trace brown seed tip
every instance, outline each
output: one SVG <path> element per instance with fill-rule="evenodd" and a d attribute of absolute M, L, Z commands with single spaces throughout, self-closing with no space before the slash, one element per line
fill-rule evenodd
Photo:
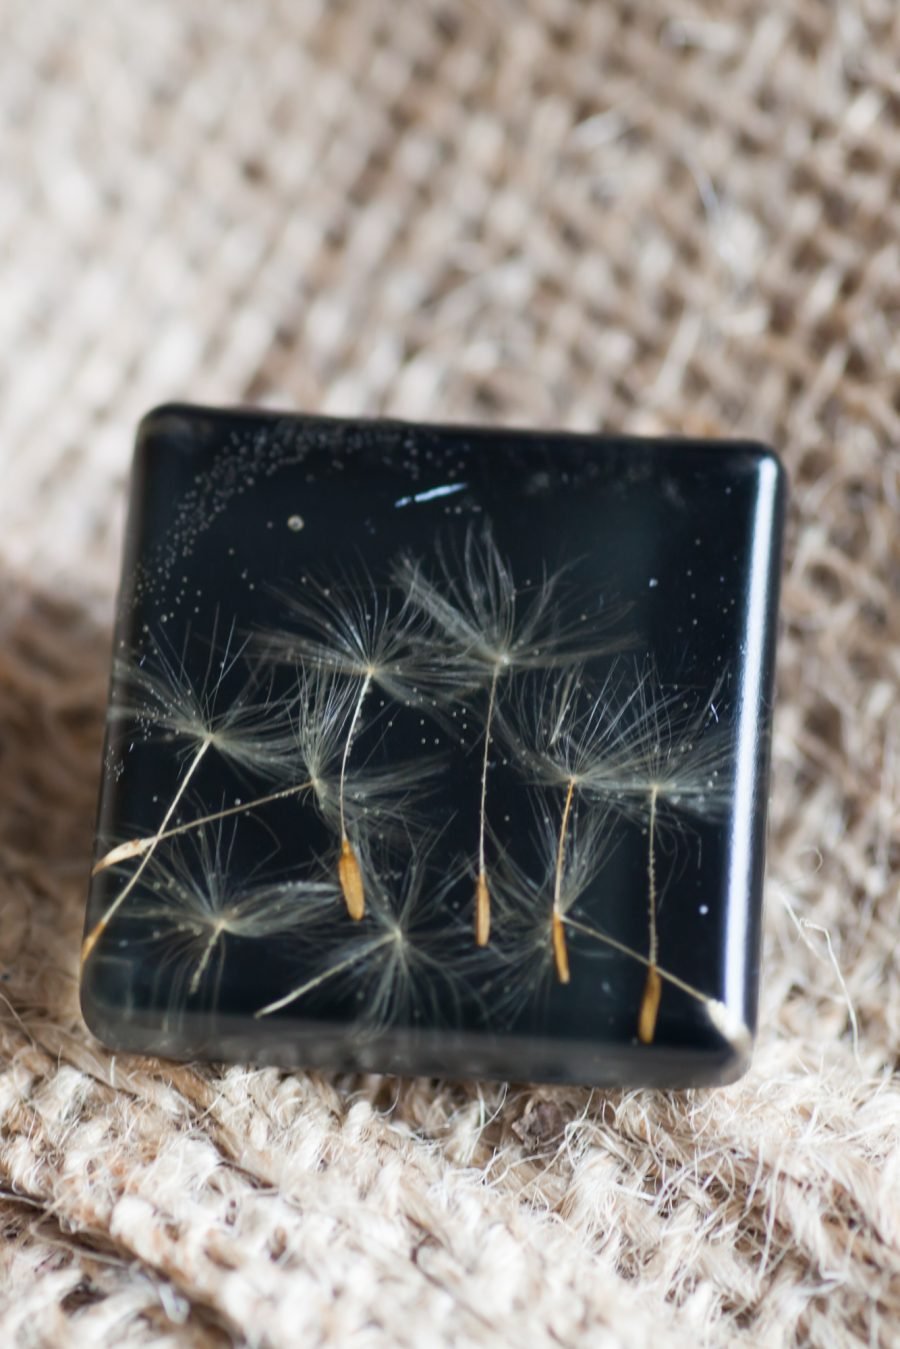
<path fill-rule="evenodd" d="M 113 848 L 95 863 L 92 869 L 91 875 L 95 876 L 112 866 L 136 856 L 144 852 L 153 840 L 144 838 L 129 841 Z"/>
<path fill-rule="evenodd" d="M 662 983 L 657 968 L 651 965 L 648 970 L 638 1017 L 638 1037 L 641 1043 L 650 1045 L 654 1039 L 662 989 Z"/>
<path fill-rule="evenodd" d="M 566 984 L 570 983 L 570 971 L 566 937 L 564 924 L 559 914 L 554 912 L 552 916 L 552 942 L 555 966 L 558 978 L 561 983 Z"/>
<path fill-rule="evenodd" d="M 81 950 L 81 959 L 82 965 L 86 963 L 93 951 L 106 926 L 105 922 L 101 920 L 87 935 L 84 940 Z"/>
<path fill-rule="evenodd" d="M 476 884 L 475 935 L 476 944 L 481 947 L 485 946 L 489 943 L 491 922 L 490 901 L 490 896 L 485 873 L 480 872 Z"/>
<path fill-rule="evenodd" d="M 356 921 L 362 920 L 365 910 L 365 898 L 362 871 L 358 860 L 349 840 L 345 837 L 342 841 L 341 853 L 338 865 L 339 881 L 349 916 Z"/>

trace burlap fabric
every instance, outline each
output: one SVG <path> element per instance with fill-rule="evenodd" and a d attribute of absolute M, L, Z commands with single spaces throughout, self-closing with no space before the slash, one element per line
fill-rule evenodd
<path fill-rule="evenodd" d="M 898 929 L 900 373 L 900 21 L 894 0 L 442 2 L 177 0 L 1 0 L 0 55 L 0 574 L 0 1207 L 3 1223 L 2 1345 L 516 1346 L 900 1344 L 900 1142 Z M 794 483 L 780 665 L 761 1039 L 752 1072 L 733 1089 L 670 1096 L 278 1074 L 110 1057 L 87 1036 L 76 1006 L 77 957 L 105 695 L 108 636 L 133 423 L 150 404 L 172 398 L 555 426 L 760 436 L 780 446 Z"/>

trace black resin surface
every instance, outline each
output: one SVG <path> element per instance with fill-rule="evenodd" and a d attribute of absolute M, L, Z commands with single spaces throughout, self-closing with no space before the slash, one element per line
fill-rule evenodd
<path fill-rule="evenodd" d="M 96 850 L 83 949 L 82 1004 L 91 1029 L 110 1046 L 164 1054 L 414 1073 L 596 1083 L 696 1084 L 730 1080 L 744 1068 L 755 1025 L 773 649 L 783 505 L 783 477 L 772 452 L 753 444 L 651 441 L 330 420 L 171 406 L 150 414 L 138 432 Z"/>

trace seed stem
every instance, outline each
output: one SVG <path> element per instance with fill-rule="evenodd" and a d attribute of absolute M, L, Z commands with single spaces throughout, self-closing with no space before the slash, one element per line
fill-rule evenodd
<path fill-rule="evenodd" d="M 357 730 L 364 703 L 372 684 L 372 671 L 368 669 L 361 684 L 354 711 L 348 731 L 341 762 L 339 789 L 340 826 L 342 839 L 346 841 L 347 835 L 345 812 L 345 780 L 350 753 Z"/>
<path fill-rule="evenodd" d="M 311 789 L 314 784 L 309 780 L 302 783 L 288 787 L 244 803 L 237 804 L 197 818 L 151 835 L 130 840 L 114 847 L 96 862 L 92 870 L 92 876 L 99 874 L 110 867 L 145 853 L 147 849 L 163 841 L 237 814 L 249 812 L 281 799 L 285 799 Z"/>
<path fill-rule="evenodd" d="M 188 992 L 191 997 L 197 992 L 213 952 L 221 937 L 225 926 L 221 923 L 217 923 L 214 927 L 204 949 L 203 954 L 190 980 Z"/>
<path fill-rule="evenodd" d="M 393 933 L 389 933 L 363 945 L 343 960 L 321 972 L 279 999 L 265 1006 L 254 1014 L 257 1019 L 267 1016 L 284 1008 L 319 986 L 351 967 L 394 939 Z"/>
<path fill-rule="evenodd" d="M 571 917 L 565 917 L 563 921 L 565 926 L 588 936 L 632 959 L 646 968 L 650 968 L 650 963 L 647 956 L 615 938 L 591 926 Z M 697 1001 L 705 1005 L 717 1004 L 717 1000 L 704 993 L 678 976 L 660 967 L 655 967 L 660 980 L 677 988 Z"/>
<path fill-rule="evenodd" d="M 491 681 L 485 727 L 481 780 L 479 823 L 478 858 L 478 875 L 476 885 L 475 935 L 476 944 L 482 947 L 488 944 L 490 936 L 491 914 L 491 901 L 486 872 L 485 845 L 486 823 L 486 794 L 492 726 L 500 668 L 498 663 L 494 668 Z"/>
<path fill-rule="evenodd" d="M 161 840 L 172 817 L 191 779 L 212 742 L 210 737 L 206 737 L 200 744 L 166 811 L 158 831 L 151 839 L 136 870 L 104 914 L 84 940 L 81 953 L 82 963 L 86 962 L 109 923 L 124 901 L 134 888 L 150 860 L 157 845 Z"/>

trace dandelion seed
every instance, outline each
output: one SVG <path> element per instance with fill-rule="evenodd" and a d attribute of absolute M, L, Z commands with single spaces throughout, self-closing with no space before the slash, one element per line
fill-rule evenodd
<path fill-rule="evenodd" d="M 227 939 L 260 940 L 288 936 L 314 946 L 317 932 L 337 899 L 337 885 L 325 879 L 301 879 L 235 882 L 231 858 L 236 834 L 224 835 L 221 821 L 215 829 L 207 826 L 155 853 L 133 890 L 123 945 L 141 941 L 156 948 L 153 963 L 158 978 L 164 980 L 168 1015 L 176 1014 L 207 986 L 209 1003 L 215 1007 L 226 958 Z"/>
<path fill-rule="evenodd" d="M 501 732 L 519 758 L 527 764 L 533 763 L 537 780 L 548 776 L 559 779 L 558 783 L 564 790 L 552 883 L 552 923 L 551 942 L 558 980 L 563 983 L 570 982 L 570 970 L 562 907 L 562 894 L 573 805 L 580 785 L 578 774 L 559 747 L 565 724 L 582 686 L 583 668 L 574 665 L 564 676 L 545 676 L 542 689 L 550 688 L 551 696 L 542 693 L 536 706 L 537 714 L 530 744 L 524 747 L 507 720 L 501 721 Z M 525 709 L 529 717 L 535 712 L 535 705 Z M 528 717 L 522 717 L 521 724 L 526 725 Z"/>
<path fill-rule="evenodd" d="M 714 728 L 707 725 L 718 691 L 700 706 L 677 692 L 666 693 L 650 669 L 636 669 L 632 681 L 625 680 L 621 669 L 614 670 L 586 706 L 578 691 L 584 688 L 583 671 L 573 668 L 563 680 L 548 678 L 521 691 L 515 717 L 503 722 L 504 735 L 514 745 L 530 779 L 541 786 L 573 792 L 645 824 L 647 835 L 648 972 L 638 1015 L 638 1038 L 644 1043 L 653 1043 L 662 993 L 658 969 L 658 931 L 659 891 L 657 869 L 660 828 L 677 829 L 682 815 L 715 820 L 727 807 L 730 795 L 727 770 L 732 746 L 716 709 Z M 566 817 L 564 812 L 559 844 L 562 850 Z"/>
<path fill-rule="evenodd" d="M 455 1015 L 467 975 L 467 956 L 460 942 L 461 931 L 448 912 L 447 895 L 460 878 L 459 873 L 445 874 L 430 891 L 427 887 L 429 861 L 433 851 L 433 840 L 424 840 L 401 872 L 393 871 L 386 853 L 368 844 L 361 845 L 361 865 L 367 875 L 369 899 L 364 917 L 350 936 L 331 944 L 300 983 L 256 1013 L 257 1018 L 269 1016 L 328 991 L 335 997 L 353 995 L 363 1009 L 360 1029 L 375 1033 L 419 1022 L 430 1026 Z"/>
<path fill-rule="evenodd" d="M 489 943 L 491 918 L 490 907 L 490 895 L 484 870 L 480 868 L 476 881 L 475 939 L 478 946 L 483 947 Z"/>
<path fill-rule="evenodd" d="M 490 937 L 490 894 L 487 880 L 485 852 L 486 803 L 489 754 L 499 671 L 499 667 L 495 667 L 491 678 L 484 738 L 480 793 L 478 849 L 478 872 L 476 886 L 475 940 L 477 945 L 485 947 Z"/>
<path fill-rule="evenodd" d="M 553 982 L 567 986 L 571 981 L 571 963 L 567 933 L 582 904 L 595 892 L 602 870 L 617 845 L 619 836 L 609 827 L 610 813 L 599 810 L 580 811 L 572 794 L 564 828 L 559 825 L 553 798 L 539 793 L 532 802 L 534 826 L 531 832 L 536 850 L 535 871 L 524 868 L 513 856 L 497 847 L 498 861 L 494 871 L 498 937 L 497 946 L 503 969 L 503 985 L 498 1002 L 498 1013 L 514 1017 L 527 1005 L 532 1004 L 538 991 Z"/>
<path fill-rule="evenodd" d="M 372 685 L 372 673 L 368 670 L 362 681 L 345 741 L 341 762 L 339 785 L 339 798 L 341 853 L 338 869 L 342 892 L 351 918 L 358 920 L 363 917 L 365 906 L 365 898 L 362 871 L 349 839 L 347 831 L 345 795 L 347 766 L 355 732 L 358 726 L 364 703 Z"/>
<path fill-rule="evenodd" d="M 724 770 L 723 750 L 728 748 L 722 740 L 712 736 L 705 747 L 694 742 L 699 730 L 696 720 L 684 723 L 680 729 L 670 722 L 663 727 L 659 710 L 654 713 L 654 738 L 645 768 L 645 782 L 641 783 L 640 773 L 625 793 L 624 800 L 631 798 L 630 808 L 643 811 L 643 792 L 647 803 L 648 968 L 647 977 L 638 1015 L 638 1038 L 647 1045 L 654 1041 L 662 990 L 658 966 L 658 920 L 657 851 L 660 804 L 668 808 L 671 826 L 679 811 L 713 819 L 725 805 L 724 787 L 717 781 Z M 644 789 L 635 798 L 635 789 Z"/>
<path fill-rule="evenodd" d="M 617 611 L 604 618 L 593 640 L 586 638 L 581 621 L 569 618 L 570 607 L 563 596 L 563 572 L 544 576 L 540 583 L 517 590 L 510 566 L 498 550 L 489 525 L 467 531 L 461 564 L 442 555 L 439 580 L 428 579 L 419 562 L 405 556 L 396 569 L 396 577 L 412 607 L 427 619 L 455 667 L 461 690 L 479 688 L 487 690 L 479 805 L 475 905 L 475 941 L 482 946 L 489 940 L 491 899 L 485 847 L 487 827 L 487 785 L 493 729 L 501 685 L 519 671 L 555 669 L 608 652 L 622 643 L 612 640 L 607 630 L 620 615 Z"/>
<path fill-rule="evenodd" d="M 339 882 L 349 916 L 357 922 L 363 918 L 365 910 L 365 895 L 362 870 L 358 859 L 345 833 L 342 838 L 341 853 L 338 865 Z"/>
<path fill-rule="evenodd" d="M 147 655 L 115 665 L 115 689 L 109 715 L 114 722 L 122 720 L 141 729 L 147 738 L 164 734 L 185 742 L 185 768 L 156 832 L 133 852 L 141 858 L 134 873 L 83 942 L 82 962 L 89 958 L 110 921 L 138 883 L 159 842 L 165 837 L 180 802 L 206 755 L 212 750 L 242 770 L 270 771 L 276 763 L 283 763 L 290 747 L 284 707 L 270 698 L 260 697 L 258 683 L 244 663 L 245 644 L 236 644 L 233 624 L 222 647 L 218 646 L 216 621 L 205 667 L 197 680 L 190 675 L 185 663 L 156 640 Z M 226 698 L 225 688 L 230 676 L 245 675 L 238 693 Z"/>
<path fill-rule="evenodd" d="M 638 1015 L 638 1035 L 642 1043 L 648 1044 L 653 1042 L 661 997 L 661 985 L 657 969 L 658 951 L 658 904 L 656 870 L 656 829 L 659 794 L 659 785 L 654 782 L 649 791 L 648 852 L 647 869 L 648 891 L 648 954 L 649 962 L 645 987 Z"/>
<path fill-rule="evenodd" d="M 567 789 L 558 841 L 553 897 L 553 947 L 557 973 L 561 983 L 570 982 L 570 972 L 561 907 L 561 898 L 565 871 L 567 832 L 576 783 L 572 780 Z"/>
<path fill-rule="evenodd" d="M 557 975 L 560 982 L 566 985 L 571 981 L 568 950 L 563 919 L 555 908 L 552 917 L 552 944 Z"/>
<path fill-rule="evenodd" d="M 421 697 L 419 690 L 446 681 L 446 671 L 423 642 L 423 621 L 407 602 L 393 611 L 365 572 L 345 575 L 337 585 L 308 584 L 303 594 L 285 598 L 291 628 L 263 635 L 263 643 L 272 654 L 307 668 L 353 680 L 356 684 L 352 711 L 343 741 L 338 787 L 339 851 L 338 874 L 348 913 L 358 920 L 366 912 L 364 875 L 348 825 L 347 778 L 351 752 L 361 724 L 365 704 L 375 686 L 400 703 Z"/>
<path fill-rule="evenodd" d="M 662 990 L 662 984 L 658 967 L 655 963 L 648 966 L 645 984 L 638 1015 L 638 1037 L 641 1043 L 649 1045 L 654 1040 Z"/>

